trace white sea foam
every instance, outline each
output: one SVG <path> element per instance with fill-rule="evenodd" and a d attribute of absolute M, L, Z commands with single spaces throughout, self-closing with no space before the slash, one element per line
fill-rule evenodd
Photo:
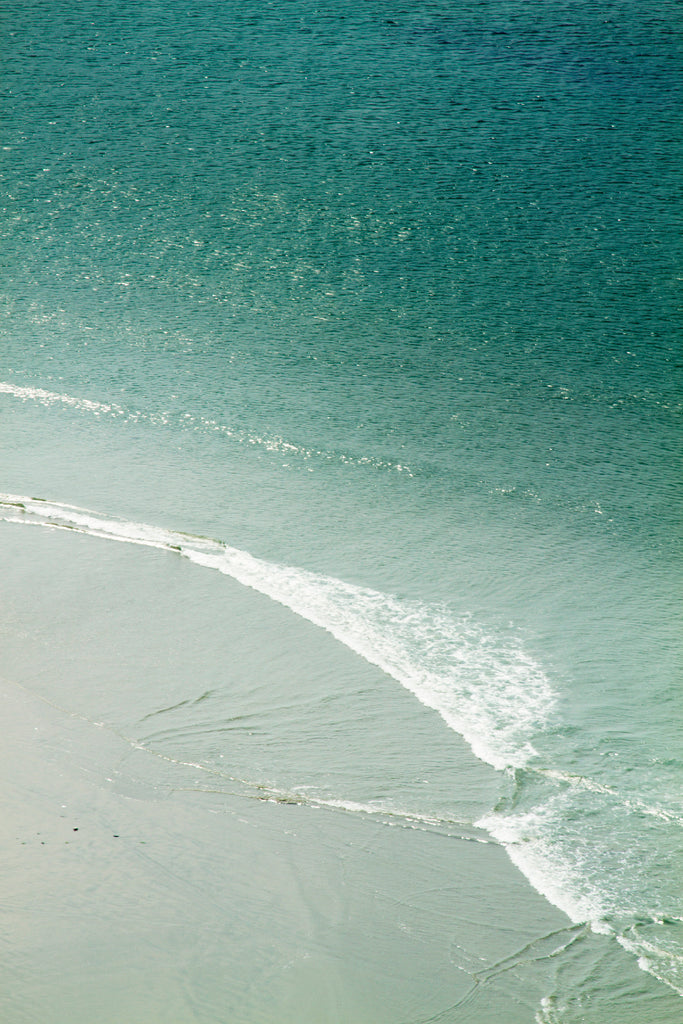
<path fill-rule="evenodd" d="M 668 822 L 683 824 L 683 817 L 678 809 L 668 808 L 646 802 L 634 796 L 622 796 L 614 786 L 607 785 L 589 777 L 556 769 L 542 768 L 536 766 L 532 770 L 538 775 L 576 789 L 583 789 L 587 791 L 604 795 L 612 799 L 618 800 L 627 811 L 632 811 Z"/>
<path fill-rule="evenodd" d="M 535 1015 L 535 1024 L 562 1024 L 562 1019 L 561 1015 L 563 1008 L 558 1008 L 553 997 L 543 997 L 541 1000 L 540 1008 Z"/>
<path fill-rule="evenodd" d="M 175 550 L 196 564 L 217 570 L 285 605 L 298 614 L 331 633 L 337 639 L 401 683 L 425 705 L 437 711 L 454 731 L 462 735 L 479 758 L 498 769 L 523 766 L 533 756 L 532 735 L 547 722 L 555 697 L 543 670 L 513 642 L 497 640 L 468 619 L 456 619 L 443 607 L 408 601 L 302 569 L 267 562 L 223 543 L 142 524 L 102 516 L 85 509 L 42 500 L 3 495 L 4 517 L 56 528 L 66 528 L 117 541 Z"/>
<path fill-rule="evenodd" d="M 624 949 L 635 955 L 641 968 L 683 995 L 683 963 L 678 942 L 672 950 L 666 947 L 666 931 L 678 918 L 660 918 L 653 914 L 642 916 L 642 899 L 638 886 L 629 891 L 632 880 L 629 866 L 609 878 L 600 863 L 604 851 L 596 850 L 588 835 L 571 834 L 566 823 L 576 815 L 567 805 L 562 793 L 558 793 L 526 813 L 488 814 L 475 823 L 505 847 L 510 858 L 537 891 L 565 913 L 574 924 L 587 923 L 594 933 L 613 937 Z"/>
<path fill-rule="evenodd" d="M 394 807 L 379 801 L 364 803 L 347 799 L 317 796 L 307 791 L 307 787 L 290 790 L 282 790 L 269 786 L 257 785 L 260 799 L 280 803 L 299 804 L 318 809 L 327 809 L 375 819 L 386 825 L 419 830 L 434 830 L 454 836 L 466 841 L 489 844 L 495 841 L 468 822 Z"/>
<path fill-rule="evenodd" d="M 636 956 L 639 968 L 649 973 L 678 993 L 683 997 L 683 959 L 680 955 L 667 952 L 651 943 L 647 943 L 631 940 L 623 936 L 618 936 L 617 940 L 623 948 Z"/>
<path fill-rule="evenodd" d="M 599 893 L 587 886 L 580 886 L 590 874 L 582 877 L 576 863 L 564 857 L 552 839 L 553 833 L 550 821 L 554 816 L 552 802 L 530 812 L 514 814 L 488 814 L 474 824 L 485 830 L 505 847 L 511 860 L 527 878 L 535 889 L 568 916 L 573 923 L 590 923 L 594 931 L 611 931 L 604 920 L 608 910 Z"/>
<path fill-rule="evenodd" d="M 542 670 L 517 644 L 488 635 L 469 619 L 455 619 L 444 607 L 408 601 L 299 568 L 267 562 L 219 541 L 101 515 L 79 507 L 21 496 L 0 495 L 0 520 L 74 531 L 92 536 L 176 552 L 196 564 L 216 570 L 272 598 L 323 629 L 397 680 L 466 739 L 476 755 L 498 769 L 522 768 L 559 786 L 556 794 L 526 813 L 489 814 L 474 824 L 502 845 L 531 884 L 575 923 L 589 923 L 593 931 L 614 935 L 625 948 L 636 954 L 643 968 L 681 992 L 671 977 L 672 959 L 654 944 L 645 945 L 641 936 L 629 936 L 610 925 L 615 909 L 576 845 L 569 850 L 556 841 L 565 797 L 578 789 L 617 801 L 643 813 L 668 818 L 669 814 L 631 798 L 624 800 L 610 787 L 583 776 L 527 764 L 533 755 L 532 736 L 546 724 L 556 697 Z M 294 802 L 380 816 L 417 827 L 456 825 L 378 806 L 267 789 L 260 798 Z M 474 831 L 466 837 L 484 841 Z"/>

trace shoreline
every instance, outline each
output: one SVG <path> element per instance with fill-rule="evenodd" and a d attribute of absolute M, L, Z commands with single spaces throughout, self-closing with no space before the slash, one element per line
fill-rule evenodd
<path fill-rule="evenodd" d="M 274 756 L 294 728 L 301 757 L 316 737 L 306 731 L 305 711 L 323 685 L 332 687 L 324 700 L 364 700 L 369 745 L 345 754 L 362 765 L 378 742 L 388 770 L 402 771 L 403 733 L 426 728 L 421 765 L 410 765 L 415 776 L 443 770 L 446 756 L 457 800 L 491 801 L 497 779 L 435 715 L 327 635 L 263 596 L 165 554 L 52 531 L 8 529 L 2 531 L 17 612 L 2 624 L 9 635 L 1 687 L 6 735 L 2 755 L 6 930 L 13 952 L 4 969 L 5 1010 L 18 1022 L 50 1018 L 55 1024 L 189 1021 L 295 1022 L 419 1021 L 429 1016 L 478 1024 L 544 1022 L 565 973 L 578 988 L 600 960 L 610 966 L 591 1020 L 604 1021 L 614 973 L 640 992 L 631 1016 L 626 1002 L 620 1020 L 635 1023 L 647 1000 L 648 1021 L 658 1021 L 659 986 L 614 948 L 616 944 L 572 922 L 532 888 L 502 847 L 421 823 L 355 813 L 352 808 L 294 801 L 236 784 L 256 779 L 253 758 L 268 752 L 268 736 L 260 732 L 240 756 L 252 758 L 252 775 L 234 768 L 213 772 L 187 755 L 173 732 L 150 733 L 162 756 L 115 723 L 133 699 L 138 723 L 171 721 L 179 685 L 199 709 L 211 705 L 207 685 L 217 668 L 253 699 L 253 679 L 267 675 L 263 706 L 296 688 L 298 703 L 278 726 Z M 196 643 L 176 681 L 166 673 L 191 637 L 213 637 L 210 651 Z M 377 734 L 371 714 L 379 701 L 390 701 L 392 733 Z M 345 792 L 344 762 L 331 760 L 329 777 Z M 237 758 L 241 732 L 227 732 Z M 152 621 L 141 613 L 156 601 Z M 230 623 L 236 636 L 219 634 Z"/>
<path fill-rule="evenodd" d="M 2 758 L 6 874 L 5 934 L 13 936 L 13 952 L 3 971 L 6 1008 L 24 999 L 25 1010 L 12 1019 L 36 1020 L 50 1008 L 51 1021 L 189 1020 L 279 1021 L 420 1019 L 474 999 L 475 1020 L 532 1020 L 532 1003 L 517 1017 L 509 1004 L 521 994 L 495 982 L 496 966 L 521 961 L 529 944 L 566 945 L 576 931 L 513 870 L 503 849 L 415 828 L 401 828 L 328 808 L 316 808 L 211 791 L 189 766 L 163 764 L 142 750 L 123 774 L 117 766 L 132 759 L 129 745 L 109 731 L 58 710 L 3 679 L 1 686 L 7 737 Z M 493 923 L 486 905 L 493 896 L 510 904 Z M 208 1005 L 198 1009 L 199 989 L 209 987 Z M 520 923 L 522 910 L 534 922 Z M 190 955 L 196 942 L 203 953 Z"/>

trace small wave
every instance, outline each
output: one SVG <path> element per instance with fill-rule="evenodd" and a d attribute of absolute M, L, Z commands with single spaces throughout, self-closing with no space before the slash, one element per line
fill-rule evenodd
<path fill-rule="evenodd" d="M 217 540 L 102 515 L 79 507 L 37 498 L 0 494 L 0 521 L 68 530 L 96 537 L 161 549 L 222 573 L 280 603 L 312 623 L 329 631 L 335 638 L 398 681 L 428 707 L 437 711 L 451 728 L 465 738 L 477 756 L 499 770 L 550 782 L 555 792 L 540 805 L 522 813 L 491 813 L 471 825 L 376 804 L 367 804 L 295 790 L 287 791 L 233 779 L 204 765 L 193 766 L 214 776 L 219 786 L 232 781 L 253 798 L 370 815 L 383 822 L 413 828 L 434 828 L 478 842 L 487 841 L 483 832 L 505 848 L 510 858 L 536 889 L 577 924 L 587 922 L 594 931 L 611 935 L 637 956 L 642 967 L 678 991 L 676 978 L 679 965 L 651 937 L 629 931 L 628 914 L 635 909 L 624 905 L 621 892 L 618 918 L 608 893 L 600 889 L 586 841 L 566 848 L 557 840 L 566 832 L 567 801 L 585 792 L 623 807 L 624 799 L 612 788 L 582 775 L 534 766 L 533 735 L 547 724 L 555 696 L 541 668 L 515 643 L 492 636 L 468 619 L 456 619 L 444 607 L 406 600 L 299 568 L 267 562 Z M 636 810 L 668 822 L 673 816 L 652 804 L 642 804 L 631 794 L 626 798 Z M 155 755 L 165 756 L 141 744 L 135 744 Z"/>
<path fill-rule="evenodd" d="M 484 829 L 505 848 L 510 858 L 537 891 L 566 914 L 574 924 L 588 924 L 593 932 L 614 938 L 624 949 L 636 955 L 640 967 L 683 995 L 682 918 L 663 913 L 642 915 L 642 908 L 653 897 L 648 895 L 651 872 L 641 864 L 637 850 L 619 847 L 618 855 L 607 834 L 595 836 L 580 823 L 591 809 L 584 807 L 578 817 L 574 798 L 568 790 L 559 789 L 529 811 L 513 813 L 490 813 L 475 822 L 475 826 Z M 632 803 L 637 813 L 643 813 L 637 803 L 621 797 L 613 789 L 576 776 L 532 770 L 532 774 L 550 776 L 606 798 L 601 801 L 599 813 L 602 819 L 611 812 L 621 819 L 625 818 Z M 663 905 L 680 905 L 674 895 L 666 896 L 663 891 L 659 902 Z M 658 809 L 650 808 L 653 818 L 664 818 Z M 674 930 L 678 933 L 667 948 L 667 938 Z"/>
<path fill-rule="evenodd" d="M 126 412 L 122 407 L 112 403 L 104 403 L 53 392 L 40 388 L 14 385 L 9 383 L 0 381 L 0 393 L 8 394 L 23 401 L 33 401 L 45 406 L 64 405 L 76 409 L 93 413 L 98 416 L 103 414 L 118 416 L 127 416 Z"/>
<path fill-rule="evenodd" d="M 282 790 L 272 787 L 259 785 L 260 799 L 285 804 L 299 805 L 321 809 L 328 809 L 372 818 L 390 826 L 423 830 L 435 830 L 466 841 L 490 845 L 495 841 L 481 830 L 474 827 L 468 822 L 442 816 L 426 815 L 422 813 L 398 808 L 379 802 L 363 803 L 346 799 L 318 796 L 302 790 Z"/>
<path fill-rule="evenodd" d="M 608 912 L 608 908 L 597 892 L 578 886 L 576 866 L 559 857 L 551 838 L 551 830 L 546 827 L 551 812 L 548 804 L 540 808 L 529 812 L 509 815 L 494 813 L 484 816 L 476 822 L 476 826 L 484 829 L 506 848 L 510 858 L 538 892 L 566 914 L 574 924 L 589 923 L 598 931 Z"/>
<path fill-rule="evenodd" d="M 113 403 L 105 403 L 29 386 L 22 386 L 0 381 L 0 392 L 24 401 L 32 401 L 47 407 L 62 405 L 83 412 L 118 418 L 130 423 L 149 423 L 155 426 L 172 426 L 182 430 L 219 434 L 239 444 L 253 447 L 306 461 L 315 459 L 321 461 L 359 467 L 367 466 L 380 470 L 397 472 L 413 477 L 411 469 L 405 464 L 375 456 L 360 456 L 345 452 L 328 451 L 314 447 L 293 443 L 277 435 L 266 435 L 228 426 L 213 419 L 188 413 L 172 413 L 168 411 L 144 411 L 132 409 Z"/>
<path fill-rule="evenodd" d="M 535 753 L 530 739 L 547 722 L 555 696 L 541 668 L 512 641 L 505 642 L 486 633 L 469 619 L 456 619 L 444 607 L 413 602 L 294 567 L 270 563 L 218 541 L 108 517 L 81 508 L 34 498 L 0 495 L 3 517 L 12 521 L 72 530 L 97 537 L 174 551 L 196 564 L 219 571 L 282 604 L 314 624 L 327 630 L 338 640 L 402 684 L 426 706 L 438 712 L 450 728 L 462 735 L 479 758 L 497 769 L 524 766 Z"/>
<path fill-rule="evenodd" d="M 589 777 L 556 769 L 541 768 L 536 766 L 529 766 L 525 770 L 540 777 L 555 781 L 575 789 L 583 789 L 590 792 L 598 793 L 619 801 L 626 810 L 635 811 L 646 816 L 660 819 L 664 821 L 683 825 L 683 817 L 679 811 L 646 802 L 635 796 L 623 796 L 616 787 L 607 785 Z"/>
<path fill-rule="evenodd" d="M 635 923 L 625 932 L 617 936 L 617 940 L 622 947 L 637 957 L 639 967 L 670 987 L 683 997 L 683 955 L 680 944 L 683 933 L 683 917 L 653 917 Z M 670 948 L 667 942 L 668 934 L 674 930 L 677 934 L 676 948 Z"/>

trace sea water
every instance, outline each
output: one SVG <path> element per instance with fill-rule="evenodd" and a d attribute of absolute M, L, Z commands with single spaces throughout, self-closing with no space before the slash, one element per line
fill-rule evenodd
<path fill-rule="evenodd" d="M 304 807 L 407 819 L 501 845 L 532 886 L 576 926 L 609 939 L 610 976 L 642 967 L 662 1020 L 674 1019 L 683 985 L 680 456 L 681 450 L 680 228 L 680 61 L 675 4 L 493 3 L 386 5 L 60 2 L 4 5 L 3 264 L 0 391 L 3 434 L 2 519 L 9 550 L 44 527 L 53 542 L 91 544 L 94 573 L 112 541 L 242 585 L 289 609 L 378 669 L 407 699 L 321 682 L 309 702 L 280 665 L 264 690 L 255 612 L 242 641 L 255 652 L 240 689 L 217 682 L 205 699 L 187 679 L 165 703 L 160 689 L 85 693 L 50 671 L 24 681 L 30 692 L 122 731 L 138 746 Z M 539 1021 L 579 1021 L 599 969 L 577 984 L 569 941 L 556 985 L 534 1012 Z M 457 786 L 443 734 L 468 745 Z M 48 617 L 24 568 L 15 580 L 9 565 L 4 576 Z M 233 730 L 240 713 L 269 732 L 260 744 Z M 205 659 L 213 641 L 198 628 L 186 657 Z M 309 634 L 289 659 L 315 660 Z M 7 663 L 19 671 L 21 645 L 8 640 Z M 5 635 L 22 632 L 6 609 Z M 616 995 L 611 1020 L 627 1019 Z"/>

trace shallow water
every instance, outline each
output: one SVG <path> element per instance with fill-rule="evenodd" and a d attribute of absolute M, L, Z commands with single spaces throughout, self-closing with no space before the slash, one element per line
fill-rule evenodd
<path fill-rule="evenodd" d="M 680 561 L 681 347 L 674 295 L 680 274 L 680 63 L 673 7 L 436 4 L 390 12 L 383 4 L 352 6 L 341 14 L 302 3 L 274 6 L 9 3 L 4 56 L 4 316 L 0 325 L 0 415 L 2 424 L 3 674 L 59 737 L 74 714 L 87 763 L 101 725 L 125 747 L 124 767 L 86 769 L 94 789 L 83 792 L 84 807 L 116 777 L 113 800 L 141 787 L 162 830 L 160 795 L 191 771 L 229 791 L 230 815 L 245 815 L 264 857 L 278 861 L 279 823 L 289 810 L 305 836 L 313 818 L 322 852 L 304 861 L 299 900 L 291 913 L 316 915 L 304 876 L 323 863 L 330 892 L 340 885 L 325 935 L 373 935 L 373 844 L 396 868 L 382 867 L 387 886 L 430 863 L 430 891 L 441 893 L 418 930 L 425 963 L 440 964 L 434 1003 L 416 977 L 406 982 L 393 944 L 377 943 L 372 985 L 354 988 L 347 945 L 329 947 L 314 927 L 308 951 L 325 965 L 297 970 L 292 1019 L 382 1020 L 378 1006 L 397 978 L 403 979 L 386 1019 L 667 1020 L 677 1013 L 682 982 Z M 212 994 L 203 1008 L 174 988 L 178 1020 L 286 1020 L 284 930 L 271 974 L 256 980 L 286 886 L 249 922 L 249 938 L 207 939 Z M 185 793 L 177 813 L 207 828 L 206 869 L 216 857 L 222 803 Z M 336 829 L 361 839 L 354 867 L 366 879 L 363 897 L 341 880 Z M 503 974 L 528 981 L 530 997 L 476 972 L 540 942 L 544 954 L 515 961 Z M 448 903 L 467 875 L 468 850 L 487 849 L 481 883 Z M 495 922 L 503 901 L 494 875 L 511 887 L 504 914 L 525 933 L 507 946 Z M 194 848 L 173 830 L 166 854 L 188 875 Z M 436 956 L 443 919 L 475 916 Z M 159 942 L 185 978 L 183 992 L 198 991 L 198 965 L 180 969 L 177 947 Z M 240 977 L 228 994 L 216 980 L 241 951 Z M 45 813 L 39 768 L 33 765 L 29 804 Z M 151 1004 L 132 986 L 127 1020 Z M 100 964 L 83 962 L 77 976 L 99 977 Z M 476 999 L 454 977 L 475 977 Z M 24 947 L 28 963 L 37 948 L 29 929 Z M 20 992 L 23 962 L 7 991 Z"/>

